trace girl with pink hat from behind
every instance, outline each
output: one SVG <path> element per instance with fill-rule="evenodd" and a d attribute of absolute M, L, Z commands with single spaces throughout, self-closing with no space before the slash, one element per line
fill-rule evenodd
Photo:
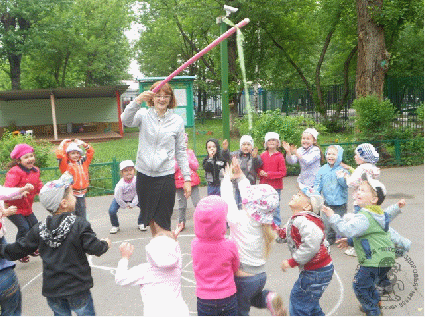
<path fill-rule="evenodd" d="M 236 242 L 240 259 L 240 265 L 235 274 L 236 293 L 238 304 L 238 315 L 243 316 L 249 315 L 251 306 L 269 309 L 272 315 L 286 315 L 281 297 L 277 293 L 264 289 L 267 278 L 265 267 L 267 259 L 270 253 L 272 244 L 276 237 L 272 229 L 274 211 L 279 203 L 279 198 L 276 190 L 268 184 L 251 185 L 241 169 L 238 160 L 234 156 L 231 166 L 226 167 L 224 177 L 221 184 L 222 197 L 228 205 L 227 221 L 230 228 L 230 238 Z M 236 181 L 242 197 L 242 210 L 237 207 L 232 188 L 232 178 Z"/>
<path fill-rule="evenodd" d="M 4 201 L 9 206 L 16 206 L 17 210 L 15 214 L 8 216 L 9 220 L 16 226 L 18 230 L 16 236 L 16 240 L 26 235 L 33 225 L 39 223 L 33 212 L 32 207 L 35 196 L 39 193 L 43 185 L 40 179 L 40 172 L 39 168 L 35 166 L 35 161 L 34 148 L 27 144 L 22 143 L 15 146 L 10 155 L 12 162 L 8 165 L 10 169 L 7 173 L 4 185 L 6 187 L 24 187 L 30 183 L 33 187 L 26 196 L 19 199 Z M 19 260 L 26 264 L 29 260 L 29 255 Z M 35 256 L 39 256 L 38 251 L 37 251 L 30 255 Z"/>

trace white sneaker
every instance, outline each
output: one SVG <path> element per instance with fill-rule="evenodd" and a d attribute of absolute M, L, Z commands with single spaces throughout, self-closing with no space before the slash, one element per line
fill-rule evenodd
<path fill-rule="evenodd" d="M 120 232 L 120 228 L 118 227 L 113 226 L 110 231 L 110 234 L 116 234 L 119 230 Z"/>
<path fill-rule="evenodd" d="M 344 253 L 347 255 L 355 257 L 357 256 L 355 251 L 354 247 L 351 247 L 347 249 L 347 251 L 346 249 Z"/>
<path fill-rule="evenodd" d="M 146 231 L 147 229 L 147 228 L 144 224 L 140 224 L 139 226 L 138 224 L 138 229 L 141 231 Z"/>

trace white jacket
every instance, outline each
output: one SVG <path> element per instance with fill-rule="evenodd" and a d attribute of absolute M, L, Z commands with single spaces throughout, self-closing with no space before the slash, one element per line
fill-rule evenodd
<path fill-rule="evenodd" d="M 128 259 L 122 259 L 118 262 L 118 266 L 116 271 L 115 280 L 118 285 L 139 285 L 144 307 L 144 316 L 189 316 L 189 310 L 182 297 L 181 290 L 182 256 L 178 242 L 167 236 L 157 236 L 150 241 L 146 248 L 147 263 L 140 264 L 128 270 Z"/>

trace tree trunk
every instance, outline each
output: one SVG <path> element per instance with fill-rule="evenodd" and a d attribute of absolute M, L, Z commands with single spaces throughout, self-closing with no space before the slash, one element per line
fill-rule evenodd
<path fill-rule="evenodd" d="M 383 0 L 357 0 L 357 10 L 358 24 L 357 28 L 358 34 L 358 55 L 356 75 L 356 98 L 358 98 L 373 94 L 377 95 L 379 99 L 383 99 L 383 90 L 385 74 L 388 68 L 389 54 L 386 50 L 384 32 L 384 28 L 376 23 L 373 17 L 378 16 L 381 12 L 383 4 Z"/>
<path fill-rule="evenodd" d="M 10 67 L 10 72 L 11 86 L 12 90 L 20 90 L 21 88 L 20 84 L 21 66 L 20 68 L 21 63 L 21 59 L 22 55 L 17 55 L 10 53 L 8 55 L 8 59 Z"/>

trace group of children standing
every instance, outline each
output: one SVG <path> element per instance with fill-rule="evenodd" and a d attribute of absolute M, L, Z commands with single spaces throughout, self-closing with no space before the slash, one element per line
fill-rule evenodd
<path fill-rule="evenodd" d="M 273 316 L 286 314 L 281 297 L 275 292 L 264 289 L 267 277 L 265 266 L 273 241 L 287 243 L 292 257 L 281 263 L 282 271 L 298 266 L 301 274 L 290 292 L 289 315 L 323 315 L 319 300 L 332 278 L 334 268 L 328 245 L 336 242 L 341 246 L 353 245 L 360 264 L 353 283 L 354 291 L 364 310 L 368 315 L 380 314 L 379 294 L 375 286 L 379 281 L 384 288 L 388 281 L 386 274 L 394 263 L 395 250 L 408 251 L 411 243 L 388 226 L 388 222 L 401 212 L 404 200 L 384 210 L 380 207 L 386 195 L 385 186 L 377 180 L 379 170 L 375 165 L 380 157 L 371 144 L 363 143 L 355 149 L 355 159 L 359 167 L 353 169 L 342 162 L 343 150 L 339 145 L 329 146 L 325 153 L 327 164 L 320 166 L 323 155 L 317 144 L 318 131 L 310 127 L 302 133 L 300 149 L 281 141 L 278 133 L 268 132 L 265 136 L 264 151 L 260 156 L 252 138 L 246 134 L 240 141 L 240 150 L 230 153 L 226 139 L 221 150 L 219 140 L 211 139 L 206 142 L 207 155 L 203 161 L 208 196 L 200 200 L 199 189 L 198 162 L 192 150 L 186 149 L 191 171 L 192 201 L 195 207 L 194 220 L 195 238 L 192 242 L 193 269 L 195 274 L 198 315 L 249 315 L 250 307 L 268 308 Z M 11 154 L 14 166 L 7 172 L 5 186 L 11 187 L 12 193 L 1 188 L 0 200 L 7 199 L 8 208 L 0 204 L 2 215 L 8 217 L 18 227 L 17 242 L 3 246 L 0 274 L 13 274 L 14 264 L 8 260 L 29 261 L 28 255 L 41 255 L 43 262 L 43 293 L 54 313 L 95 314 L 90 289 L 93 285 L 86 253 L 99 256 L 108 250 L 110 240 L 97 240 L 88 222 L 84 197 L 88 186 L 88 167 L 95 153 L 91 145 L 79 140 L 64 140 L 56 152 L 63 177 L 42 187 L 39 170 L 35 165 L 34 149 L 26 144 L 18 144 Z M 181 254 L 177 239 L 178 233 L 185 228 L 187 203 L 182 187 L 184 180 L 176 162 L 175 184 L 179 208 L 177 231 L 157 234 L 146 247 L 147 262 L 128 270 L 128 260 L 135 248 L 126 242 L 120 246 L 121 257 L 115 278 L 119 285 L 133 284 L 140 285 L 146 314 L 158 313 L 158 307 L 171 314 L 188 315 L 188 310 L 181 294 Z M 120 208 L 134 208 L 138 205 L 134 164 L 130 159 L 119 164 L 122 178 L 116 187 L 109 211 L 113 234 L 120 230 L 117 213 Z M 280 210 L 280 196 L 286 171 L 286 163 L 293 164 L 299 162 L 301 170 L 298 180 L 299 190 L 288 204 L 292 212 L 286 224 L 282 226 Z M 54 282 L 52 278 L 64 259 L 57 256 L 59 250 L 75 254 L 75 266 L 85 268 L 73 281 L 65 279 Z M 38 192 L 43 206 L 53 214 L 39 224 L 31 209 L 34 197 Z M 354 189 L 354 217 L 346 217 L 349 186 Z M 141 211 L 138 218 L 138 228 L 144 231 L 148 225 Z M 71 239 L 79 239 L 84 235 L 82 250 L 75 249 Z M 77 295 L 83 297 L 85 304 L 72 306 Z M 15 275 L 12 285 L 18 290 L 13 295 L 21 296 Z M 170 299 L 169 305 L 154 304 L 162 298 Z M 286 157 L 278 150 L 281 146 L 285 149 Z M 13 311 L 20 314 L 20 304 Z M 229 228 L 231 238 L 224 237 Z M 61 290 L 52 293 L 53 288 Z"/>

